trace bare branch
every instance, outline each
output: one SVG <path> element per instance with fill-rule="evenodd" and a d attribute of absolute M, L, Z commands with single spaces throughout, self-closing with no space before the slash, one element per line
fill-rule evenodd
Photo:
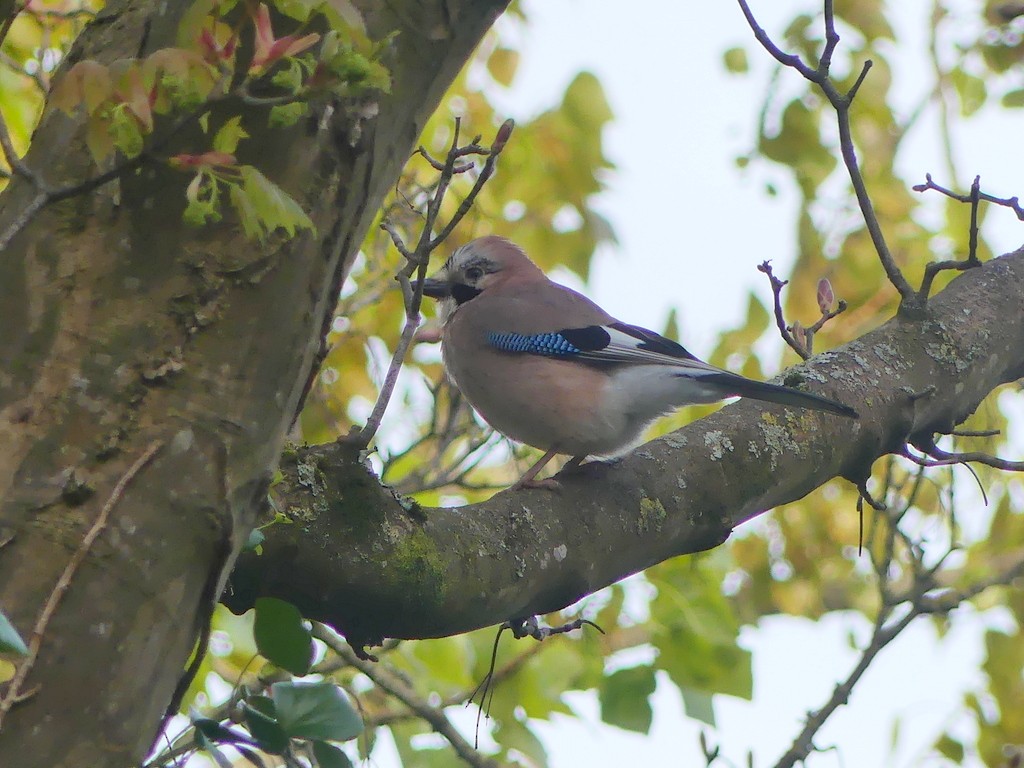
<path fill-rule="evenodd" d="M 832 0 L 826 0 L 824 7 L 826 44 L 817 67 L 812 69 L 797 56 L 784 53 L 757 23 L 746 0 L 737 0 L 758 42 L 783 65 L 796 69 L 805 79 L 817 85 L 836 111 L 839 133 L 841 154 L 849 176 L 868 231 L 887 277 L 901 296 L 901 306 L 911 310 L 918 310 L 918 297 L 896 264 L 886 242 L 859 167 L 850 124 L 850 106 L 871 65 L 871 60 L 866 61 L 858 78 L 851 89 L 844 94 L 837 89 L 830 75 L 831 58 L 840 38 L 835 29 Z"/>
<path fill-rule="evenodd" d="M 980 177 L 976 176 L 971 188 L 971 195 L 965 198 L 953 197 L 971 203 L 971 221 L 969 233 L 969 249 L 968 256 L 962 260 L 950 260 L 927 263 L 918 295 L 919 300 L 922 304 L 927 301 L 934 279 L 940 272 L 949 270 L 962 271 L 979 266 L 981 262 L 977 257 L 978 231 L 977 223 L 979 202 L 981 198 L 980 185 Z M 933 187 L 926 186 L 931 183 L 931 174 L 926 174 L 927 184 L 914 186 L 913 190 L 921 192 Z"/>
<path fill-rule="evenodd" d="M 774 303 L 774 315 L 777 327 L 783 340 L 804 360 L 808 359 L 810 355 L 803 345 L 799 343 L 790 331 L 786 324 L 781 301 L 781 290 L 789 282 L 781 280 L 774 275 L 769 261 L 765 260 L 756 268 L 769 278 L 773 293 Z"/>
<path fill-rule="evenodd" d="M 936 191 L 952 199 L 965 203 L 972 203 L 974 198 L 973 190 L 971 195 L 961 195 L 934 182 L 932 175 L 928 172 L 925 183 L 916 185 L 912 189 L 917 192 L 921 193 L 931 190 Z M 1024 209 L 1021 205 L 1017 196 L 1006 198 L 999 198 L 980 191 L 977 194 L 977 199 L 1011 209 L 1020 221 L 1024 221 Z"/>
<path fill-rule="evenodd" d="M 351 646 L 325 625 L 313 622 L 313 635 L 328 646 L 351 666 L 366 675 L 375 685 L 400 701 L 450 743 L 458 756 L 467 764 L 476 768 L 497 768 L 499 763 L 475 750 L 458 732 L 441 709 L 432 706 L 399 676 L 382 665 L 361 659 Z"/>
<path fill-rule="evenodd" d="M 158 440 L 151 443 L 118 480 L 108 499 L 69 561 L 50 594 L 35 624 L 29 644 L 29 654 L 19 667 L 0 703 L 0 725 L 8 711 L 19 699 L 20 689 L 38 657 L 46 629 L 78 569 L 84 561 L 96 539 L 105 527 L 111 511 L 120 501 L 128 485 L 151 460 L 162 446 L 164 441 Z"/>
<path fill-rule="evenodd" d="M 483 186 L 492 175 L 498 158 L 513 130 L 514 122 L 510 119 L 505 121 L 498 130 L 490 149 L 485 149 L 478 144 L 479 136 L 466 145 L 459 146 L 461 121 L 456 118 L 452 142 L 443 165 L 423 151 L 420 152 L 432 167 L 441 171 L 437 185 L 428 201 L 426 213 L 415 249 L 409 249 L 393 224 L 385 220 L 381 225 L 388 233 L 407 263 L 396 277 L 402 287 L 406 311 L 406 320 L 375 405 L 364 426 L 344 439 L 353 440 L 363 447 L 368 446 L 377 432 L 419 324 L 424 282 L 431 253 L 443 243 L 469 210 Z M 473 164 L 459 163 L 462 158 L 473 155 L 486 155 L 484 165 L 470 192 L 447 224 L 435 238 L 432 233 L 440 213 L 442 204 L 454 176 L 472 169 Z M 415 285 L 410 279 L 415 271 L 416 275 Z"/>

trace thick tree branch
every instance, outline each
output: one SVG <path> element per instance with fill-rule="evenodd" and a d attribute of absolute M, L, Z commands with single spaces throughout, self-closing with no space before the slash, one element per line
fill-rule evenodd
<path fill-rule="evenodd" d="M 862 482 L 874 460 L 919 437 L 948 432 L 965 419 L 994 388 L 1024 375 L 1024 248 L 962 275 L 930 301 L 923 321 L 895 319 L 859 339 L 787 372 L 786 383 L 809 382 L 812 388 L 857 406 L 862 418 L 857 423 L 812 412 L 795 412 L 743 401 L 640 448 L 614 466 L 596 465 L 560 476 L 562 491 L 530 490 L 500 493 L 486 502 L 453 509 L 422 509 L 408 499 L 396 498 L 358 463 L 355 451 L 340 444 L 305 448 L 284 457 L 285 482 L 278 486 L 297 525 L 269 528 L 263 556 L 242 555 L 224 600 L 233 610 L 247 609 L 260 594 L 292 600 L 306 615 L 337 627 L 355 644 L 388 636 L 417 638 L 447 635 L 560 608 L 623 577 L 672 556 L 699 551 L 722 543 L 737 525 L 773 507 L 798 499 L 836 475 Z"/>

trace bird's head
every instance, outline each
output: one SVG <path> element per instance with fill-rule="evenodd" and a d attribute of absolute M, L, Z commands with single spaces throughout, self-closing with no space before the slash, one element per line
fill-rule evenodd
<path fill-rule="evenodd" d="M 446 316 L 465 303 L 488 291 L 493 291 L 511 283 L 526 282 L 545 279 L 543 274 L 517 245 L 503 238 L 495 236 L 487 236 L 472 241 L 456 250 L 440 270 L 423 282 L 423 294 L 442 302 L 442 313 Z"/>

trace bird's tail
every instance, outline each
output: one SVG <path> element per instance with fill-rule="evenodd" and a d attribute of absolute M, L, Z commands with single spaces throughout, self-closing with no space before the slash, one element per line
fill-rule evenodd
<path fill-rule="evenodd" d="M 840 402 L 818 395 L 779 385 L 747 379 L 739 376 L 730 376 L 729 387 L 735 394 L 739 396 L 801 408 L 828 412 L 851 418 L 859 418 L 856 410 Z"/>

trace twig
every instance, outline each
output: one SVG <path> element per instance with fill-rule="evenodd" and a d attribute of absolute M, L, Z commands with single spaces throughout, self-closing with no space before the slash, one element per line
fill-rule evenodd
<path fill-rule="evenodd" d="M 20 689 L 36 661 L 47 626 L 61 600 L 71 583 L 72 579 L 87 555 L 93 543 L 105 527 L 111 512 L 123 496 L 126 488 L 131 481 L 151 460 L 163 444 L 163 440 L 156 440 L 150 444 L 142 454 L 119 479 L 110 496 L 68 563 L 51 592 L 34 626 L 29 645 L 29 655 L 22 663 L 11 682 L 0 704 L 0 728 L 6 714 L 18 699 Z"/>
<path fill-rule="evenodd" d="M 434 168 L 440 167 L 440 177 L 432 195 L 428 200 L 426 212 L 416 247 L 410 250 L 394 225 L 386 220 L 380 226 L 387 232 L 407 263 L 396 277 L 402 286 L 406 312 L 406 321 L 384 379 L 376 402 L 364 426 L 343 439 L 353 441 L 366 448 L 376 434 L 391 397 L 404 361 L 419 326 L 424 283 L 430 255 L 447 238 L 469 210 L 483 186 L 493 173 L 496 161 L 512 132 L 515 123 L 510 119 L 505 121 L 498 130 L 489 149 L 478 146 L 479 136 L 465 146 L 459 146 L 461 122 L 457 117 L 450 148 L 443 164 L 432 158 L 424 150 L 420 152 Z M 469 171 L 474 165 L 459 162 L 462 158 L 473 155 L 486 155 L 484 165 L 470 192 L 447 224 L 435 238 L 432 233 L 441 211 L 441 206 L 455 175 Z M 409 279 L 416 273 L 415 285 Z"/>
<path fill-rule="evenodd" d="M 840 142 L 840 150 L 870 237 L 887 277 L 901 296 L 901 308 L 916 309 L 917 295 L 896 264 L 886 242 L 859 167 L 853 140 L 850 119 L 850 108 L 858 90 L 872 65 L 872 61 L 866 60 L 853 86 L 845 93 L 839 92 L 830 76 L 831 59 L 839 40 L 836 30 L 832 0 L 824 0 L 825 46 L 816 68 L 809 66 L 797 55 L 784 53 L 757 23 L 746 0 L 737 1 L 755 37 L 765 50 L 783 65 L 797 70 L 804 78 L 818 86 L 836 111 Z"/>
<path fill-rule="evenodd" d="M 1005 471 L 1024 472 L 1024 461 L 1015 461 L 1003 459 L 984 452 L 971 452 L 955 453 L 944 451 L 933 444 L 923 447 L 919 444 L 914 445 L 929 457 L 928 458 L 918 457 L 904 450 L 901 454 L 912 461 L 926 467 L 945 466 L 972 462 L 981 464 Z"/>
<path fill-rule="evenodd" d="M 814 737 L 834 711 L 847 702 L 854 687 L 881 650 L 909 625 L 916 616 L 913 612 L 909 613 L 895 625 L 886 630 L 883 625 L 889 610 L 883 606 L 876 618 L 872 638 L 858 663 L 845 680 L 837 684 L 827 702 L 817 711 L 810 713 L 804 727 L 794 741 L 789 750 L 775 763 L 775 768 L 792 768 L 799 762 L 803 762 L 815 748 L 813 742 Z"/>
<path fill-rule="evenodd" d="M 154 153 L 166 146 L 175 135 L 212 106 L 233 97 L 233 92 L 207 100 L 199 107 L 175 121 L 162 136 L 155 138 L 148 148 L 134 157 L 125 159 L 106 171 L 83 181 L 56 188 L 51 188 L 43 184 L 37 175 L 21 163 L 22 170 L 15 169 L 16 173 L 31 181 L 39 192 L 29 205 L 25 207 L 0 236 L 0 254 L 4 251 L 11 241 L 31 220 L 43 208 L 53 203 L 88 193 L 106 184 L 125 173 L 140 167 L 145 163 L 156 159 Z M 1 134 L 6 132 L 6 126 L 0 118 Z M 8 149 L 4 146 L 5 155 Z"/>
<path fill-rule="evenodd" d="M 1001 430 L 997 429 L 981 430 L 959 429 L 955 429 L 949 434 L 958 437 L 984 438 L 997 436 L 1001 434 Z"/>
<path fill-rule="evenodd" d="M 921 193 L 931 190 L 936 191 L 954 200 L 965 203 L 971 203 L 974 195 L 960 195 L 947 188 L 935 183 L 930 173 L 927 173 L 925 183 L 916 185 L 911 188 L 915 191 Z M 1006 198 L 999 198 L 979 191 L 976 199 L 1012 209 L 1019 220 L 1024 221 L 1024 209 L 1021 205 L 1017 196 Z"/>
<path fill-rule="evenodd" d="M 774 315 L 777 327 L 784 341 L 803 359 L 807 360 L 810 356 L 801 344 L 799 344 L 791 333 L 785 321 L 781 300 L 781 290 L 789 282 L 781 280 L 774 275 L 769 261 L 765 260 L 756 268 L 769 278 L 774 298 Z"/>
<path fill-rule="evenodd" d="M 431 249 L 436 248 L 446 239 L 469 211 L 479 193 L 494 171 L 498 157 L 509 139 L 514 128 L 514 121 L 508 118 L 499 128 L 485 160 L 484 166 L 469 193 L 445 228 L 431 242 Z"/>
<path fill-rule="evenodd" d="M 769 261 L 764 261 L 756 268 L 769 278 L 773 293 L 774 315 L 777 327 L 784 341 L 804 360 L 809 359 L 813 352 L 814 335 L 829 321 L 846 311 L 848 307 L 845 301 L 840 300 L 833 311 L 830 307 L 835 300 L 827 280 L 819 280 L 819 296 L 818 300 L 821 316 L 811 327 L 804 327 L 797 320 L 790 326 L 786 324 L 781 299 L 781 290 L 789 282 L 778 279 L 774 274 Z M 823 283 L 828 289 L 828 301 L 823 300 L 822 289 Z"/>
<path fill-rule="evenodd" d="M 400 701 L 450 743 L 458 756 L 466 763 L 474 768 L 497 768 L 499 763 L 474 749 L 458 732 L 441 709 L 432 706 L 398 675 L 381 665 L 361 659 L 353 649 L 328 627 L 313 621 L 312 635 L 322 641 L 350 665 L 364 674 L 377 686 Z"/>
<path fill-rule="evenodd" d="M 962 260 L 947 260 L 939 262 L 932 262 L 926 265 L 921 285 L 918 291 L 918 299 L 923 303 L 927 301 L 934 279 L 940 272 L 949 270 L 964 271 L 980 265 L 980 261 L 977 256 L 978 232 L 978 208 L 981 197 L 980 188 L 980 177 L 976 176 L 971 187 L 971 195 L 963 201 L 971 203 L 971 222 L 969 232 L 969 249 L 968 256 Z M 916 185 L 914 191 L 924 191 L 925 185 Z M 931 182 L 931 174 L 926 174 L 927 181 Z"/>
<path fill-rule="evenodd" d="M 896 531 L 895 526 L 890 525 L 885 553 L 874 565 L 879 578 L 879 588 L 883 595 L 883 602 L 873 624 L 872 637 L 857 664 L 844 681 L 837 684 L 827 702 L 818 710 L 809 714 L 807 722 L 786 753 L 779 759 L 774 768 L 790 768 L 803 761 L 815 748 L 813 741 L 815 736 L 835 710 L 847 703 L 854 687 L 882 649 L 895 639 L 919 616 L 949 613 L 963 603 L 977 596 L 990 587 L 1008 583 L 1024 574 L 1024 557 L 998 575 L 978 581 L 962 590 L 947 589 L 937 595 L 929 594 L 934 584 L 931 571 L 919 568 L 921 562 L 915 557 L 915 580 L 905 598 L 895 598 L 888 595 L 886 576 L 893 557 L 892 545 Z M 904 602 L 909 602 L 909 610 L 897 621 L 887 624 L 895 606 Z"/>
<path fill-rule="evenodd" d="M 15 175 L 19 175 L 30 181 L 40 191 L 47 192 L 48 188 L 39 176 L 25 164 L 15 150 L 6 121 L 0 112 L 0 148 L 3 152 L 4 158 Z"/>

